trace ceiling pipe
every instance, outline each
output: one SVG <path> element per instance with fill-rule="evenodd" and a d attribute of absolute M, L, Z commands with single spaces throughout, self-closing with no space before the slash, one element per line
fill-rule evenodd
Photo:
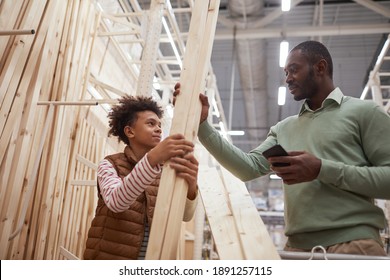
<path fill-rule="evenodd" d="M 261 127 L 268 126 L 267 98 L 266 68 L 265 41 L 261 39 L 245 39 L 236 40 L 236 52 L 237 65 L 240 77 L 241 86 L 243 94 L 245 109 L 246 123 L 251 127 Z M 230 0 L 228 4 L 228 9 L 230 14 L 230 18 L 239 32 L 248 28 L 253 28 L 254 24 L 263 16 L 263 1 L 255 0 Z M 254 148 L 259 143 L 266 137 L 266 132 L 255 130 L 246 131 L 250 143 L 257 141 L 257 144 L 252 144 L 250 148 Z"/>
<path fill-rule="evenodd" d="M 381 23 L 379 24 L 365 24 L 343 25 L 331 25 L 319 27 L 317 26 L 296 26 L 292 28 L 287 27 L 285 28 L 268 28 L 264 29 L 258 28 L 238 29 L 236 35 L 236 40 L 249 39 L 282 38 L 282 33 L 290 38 L 295 37 L 325 36 L 352 35 L 375 34 L 384 34 L 389 33 L 390 27 L 389 23 Z M 230 30 L 217 30 L 214 39 L 217 40 L 231 40 L 233 36 Z"/>

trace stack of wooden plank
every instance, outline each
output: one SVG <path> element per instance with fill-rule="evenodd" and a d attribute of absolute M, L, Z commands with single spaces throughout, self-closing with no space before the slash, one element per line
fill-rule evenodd
<path fill-rule="evenodd" d="M 190 24 L 189 35 L 186 48 L 180 80 L 182 93 L 177 100 L 171 127 L 170 134 L 180 133 L 185 135 L 186 139 L 190 140 L 194 142 L 197 135 L 201 108 L 199 100 L 199 93 L 204 92 L 206 79 L 209 69 L 212 48 L 219 7 L 219 0 L 212 0 L 208 1 L 196 1 L 194 7 Z M 183 179 L 177 178 L 174 171 L 169 166 L 169 161 L 164 166 L 160 184 L 159 194 L 157 200 L 146 258 L 149 259 L 177 259 L 177 255 L 180 231 L 188 187 Z"/>
<path fill-rule="evenodd" d="M 95 8 L 91 1 L 70 0 L 66 1 L 53 1 L 35 0 L 29 1 L 17 0 L 3 2 L 0 6 L 0 28 L 2 32 L 0 43 L 0 149 L 0 259 L 58 259 L 60 246 L 65 246 L 79 256 L 84 248 L 86 229 L 89 225 L 94 206 L 95 188 L 87 189 L 72 186 L 69 179 L 90 180 L 97 178 L 93 170 L 76 163 L 76 156 L 80 155 L 93 162 L 103 157 L 106 131 L 101 138 L 95 135 L 102 123 L 94 124 L 86 107 L 76 106 L 38 106 L 39 101 L 61 101 L 65 104 L 71 101 L 84 100 L 94 36 L 96 35 L 98 20 Z M 34 34 L 19 33 L 18 30 L 36 30 Z"/>

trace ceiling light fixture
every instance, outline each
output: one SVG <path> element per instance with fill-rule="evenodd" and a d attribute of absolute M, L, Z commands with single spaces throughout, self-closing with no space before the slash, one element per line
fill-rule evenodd
<path fill-rule="evenodd" d="M 279 65 L 280 67 L 284 67 L 286 62 L 287 57 L 289 48 L 289 42 L 288 42 L 284 40 L 280 43 L 280 48 Z"/>
<path fill-rule="evenodd" d="M 175 56 L 177 60 L 180 67 L 181 70 L 182 68 L 182 61 L 175 43 L 174 41 L 171 33 L 167 23 L 164 16 L 163 18 L 162 16 L 162 23 L 166 33 L 167 33 L 168 38 L 173 50 Z"/>
<path fill-rule="evenodd" d="M 281 10 L 285 12 L 290 10 L 291 6 L 291 0 L 282 0 L 281 3 Z"/>

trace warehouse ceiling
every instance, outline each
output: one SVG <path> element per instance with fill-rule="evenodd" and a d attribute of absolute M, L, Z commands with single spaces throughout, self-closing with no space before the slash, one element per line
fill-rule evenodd
<path fill-rule="evenodd" d="M 280 8 L 280 0 L 221 0 L 217 27 L 212 54 L 208 88 L 215 87 L 217 109 L 223 114 L 219 117 L 213 117 L 212 122 L 220 129 L 218 124 L 221 120 L 226 130 L 242 131 L 246 134 L 239 136 L 230 136 L 233 143 L 247 152 L 264 139 L 270 127 L 279 120 L 298 112 L 300 104 L 292 99 L 287 92 L 286 104 L 282 106 L 277 105 L 278 86 L 284 85 L 284 71 L 279 65 L 279 45 L 282 40 L 288 41 L 291 48 L 300 42 L 311 39 L 321 41 L 329 48 L 334 60 L 334 83 L 341 88 L 345 95 L 360 97 L 369 75 L 390 31 L 390 1 L 361 1 L 292 0 L 291 10 L 283 13 Z M 190 0 L 162 1 L 166 3 L 164 15 L 169 31 L 162 27 L 157 63 L 156 79 L 161 85 L 156 91 L 165 101 L 167 92 L 171 92 L 174 84 L 180 79 L 180 67 L 178 57 L 183 59 L 194 0 Z M 126 35 L 115 36 L 124 51 L 129 51 L 134 59 L 135 49 L 141 51 L 147 31 L 147 18 L 144 13 L 150 9 L 151 0 L 95 0 L 106 16 L 117 16 L 122 13 L 121 19 L 131 24 L 140 26 L 140 35 L 131 35 L 134 40 L 130 48 Z M 106 27 L 112 31 L 122 30 L 117 23 Z M 169 35 L 173 38 L 177 49 L 175 54 Z"/>

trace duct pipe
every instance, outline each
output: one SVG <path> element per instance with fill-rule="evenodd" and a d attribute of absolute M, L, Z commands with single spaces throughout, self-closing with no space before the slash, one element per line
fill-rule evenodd
<path fill-rule="evenodd" d="M 265 43 L 263 39 L 244 39 L 236 41 L 238 67 L 245 106 L 246 123 L 248 127 L 268 127 L 268 122 L 266 80 L 266 66 Z M 252 29 L 255 22 L 262 17 L 264 2 L 257 0 L 230 0 L 228 6 L 231 18 L 238 30 Z M 265 139 L 267 131 L 261 130 L 251 130 L 246 132 L 250 141 L 259 143 Z M 258 144 L 254 144 L 249 148 L 254 148 Z"/>

